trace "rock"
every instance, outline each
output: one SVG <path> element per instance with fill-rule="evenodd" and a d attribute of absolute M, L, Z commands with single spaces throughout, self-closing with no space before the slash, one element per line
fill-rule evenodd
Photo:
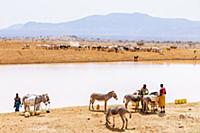
<path fill-rule="evenodd" d="M 39 110 L 35 112 L 35 115 L 40 115 L 41 112 Z"/>
<path fill-rule="evenodd" d="M 184 126 L 179 126 L 179 128 L 184 128 Z"/>
<path fill-rule="evenodd" d="M 181 114 L 179 116 L 180 119 L 185 119 L 186 118 L 185 115 Z"/>
<path fill-rule="evenodd" d="M 187 110 L 191 111 L 193 109 L 190 108 Z"/>
<path fill-rule="evenodd" d="M 98 122 L 102 123 L 104 121 L 101 120 Z"/>
<path fill-rule="evenodd" d="M 35 114 L 35 112 L 33 110 L 31 113 L 30 111 L 30 116 L 34 116 Z"/>
<path fill-rule="evenodd" d="M 25 112 L 24 116 L 27 118 L 31 116 L 32 115 L 28 112 Z"/>
<path fill-rule="evenodd" d="M 90 118 L 86 119 L 89 120 L 90 120 Z"/>

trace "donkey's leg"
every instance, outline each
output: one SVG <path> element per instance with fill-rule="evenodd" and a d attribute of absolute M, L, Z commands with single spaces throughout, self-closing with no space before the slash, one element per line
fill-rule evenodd
<path fill-rule="evenodd" d="M 37 111 L 38 108 L 38 104 L 35 105 L 35 110 L 33 111 Z"/>
<path fill-rule="evenodd" d="M 128 106 L 129 100 L 126 100 L 125 107 L 127 110 Z"/>
<path fill-rule="evenodd" d="M 25 112 L 29 111 L 29 109 L 27 105 L 25 107 Z"/>
<path fill-rule="evenodd" d="M 24 112 L 26 112 L 26 105 L 24 105 Z"/>
<path fill-rule="evenodd" d="M 145 112 L 146 108 L 146 104 L 143 100 L 142 104 L 143 102 L 142 107 L 143 112 Z"/>
<path fill-rule="evenodd" d="M 107 101 L 105 101 L 104 109 L 105 113 L 107 109 Z"/>
<path fill-rule="evenodd" d="M 112 123 L 109 121 L 109 115 L 107 113 L 106 118 L 106 123 L 107 125 Z"/>
<path fill-rule="evenodd" d="M 124 127 L 125 121 L 124 115 L 122 114 L 120 114 L 120 116 L 122 120 L 123 123 L 121 129 L 125 128 Z"/>
<path fill-rule="evenodd" d="M 146 114 L 149 110 L 148 105 L 148 103 L 145 103 L 145 108 Z"/>
<path fill-rule="evenodd" d="M 139 107 L 139 102 L 137 100 L 136 104 L 135 111 L 136 113 Z"/>
<path fill-rule="evenodd" d="M 89 106 L 89 110 L 91 110 L 91 100 L 90 98 Z"/>
<path fill-rule="evenodd" d="M 151 105 L 151 112 L 153 112 L 153 103 L 151 103 L 150 107 Z"/>
<path fill-rule="evenodd" d="M 125 124 L 125 129 L 127 129 L 128 125 L 128 120 L 125 116 L 126 126 Z"/>
<path fill-rule="evenodd" d="M 30 106 L 28 106 L 28 110 L 30 113 Z"/>
<path fill-rule="evenodd" d="M 115 126 L 115 117 L 113 115 L 113 129 Z"/>
<path fill-rule="evenodd" d="M 33 110 L 35 113 L 36 109 L 36 103 L 34 106 L 34 110 Z"/>
<path fill-rule="evenodd" d="M 36 107 L 36 111 L 40 110 L 40 104 L 37 104 Z"/>
<path fill-rule="evenodd" d="M 95 100 L 90 101 L 92 102 L 92 108 L 94 111 L 94 104 Z"/>

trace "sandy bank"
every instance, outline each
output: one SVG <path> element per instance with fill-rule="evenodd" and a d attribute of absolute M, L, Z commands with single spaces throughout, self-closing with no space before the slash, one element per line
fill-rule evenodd
<path fill-rule="evenodd" d="M 51 110 L 51 113 L 46 114 L 42 114 L 39 116 L 35 116 L 27 118 L 16 113 L 0 114 L 0 133 L 52 133 L 50 132 L 59 133 L 88 133 L 92 132 L 97 133 L 107 133 L 115 131 L 117 132 L 138 133 L 178 133 L 176 132 L 185 133 L 200 133 L 200 103 L 188 103 L 190 104 L 181 105 L 167 104 L 167 113 L 163 116 L 158 113 L 145 115 L 138 113 L 132 113 L 132 117 L 129 121 L 128 130 L 120 130 L 121 125 L 121 121 L 119 117 L 116 117 L 116 128 L 114 129 L 105 126 L 105 118 L 104 113 L 100 112 L 92 112 L 88 110 L 88 107 L 68 107 L 59 109 L 55 109 Z"/>

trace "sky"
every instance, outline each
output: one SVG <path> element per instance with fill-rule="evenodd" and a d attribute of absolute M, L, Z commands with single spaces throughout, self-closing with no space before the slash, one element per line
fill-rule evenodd
<path fill-rule="evenodd" d="M 144 13 L 148 14 L 152 16 L 166 18 L 184 18 L 192 20 L 196 20 L 200 21 L 200 0 L 0 0 L 0 29 L 5 28 L 14 24 L 22 24 L 30 21 L 43 22 L 50 22 L 52 23 L 65 22 L 81 18 L 92 15 L 105 15 L 111 13 L 136 13 L 134 12 Z"/>

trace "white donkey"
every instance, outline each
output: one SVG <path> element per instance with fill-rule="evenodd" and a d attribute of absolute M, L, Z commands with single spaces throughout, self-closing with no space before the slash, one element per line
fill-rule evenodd
<path fill-rule="evenodd" d="M 46 106 L 47 109 L 47 105 L 50 105 L 50 99 L 48 95 L 48 94 L 37 95 L 33 94 L 28 94 L 26 95 L 22 98 L 22 103 L 24 106 L 24 108 L 25 112 L 30 111 L 30 106 L 34 106 L 34 111 L 40 110 L 40 105 L 42 101 Z"/>

